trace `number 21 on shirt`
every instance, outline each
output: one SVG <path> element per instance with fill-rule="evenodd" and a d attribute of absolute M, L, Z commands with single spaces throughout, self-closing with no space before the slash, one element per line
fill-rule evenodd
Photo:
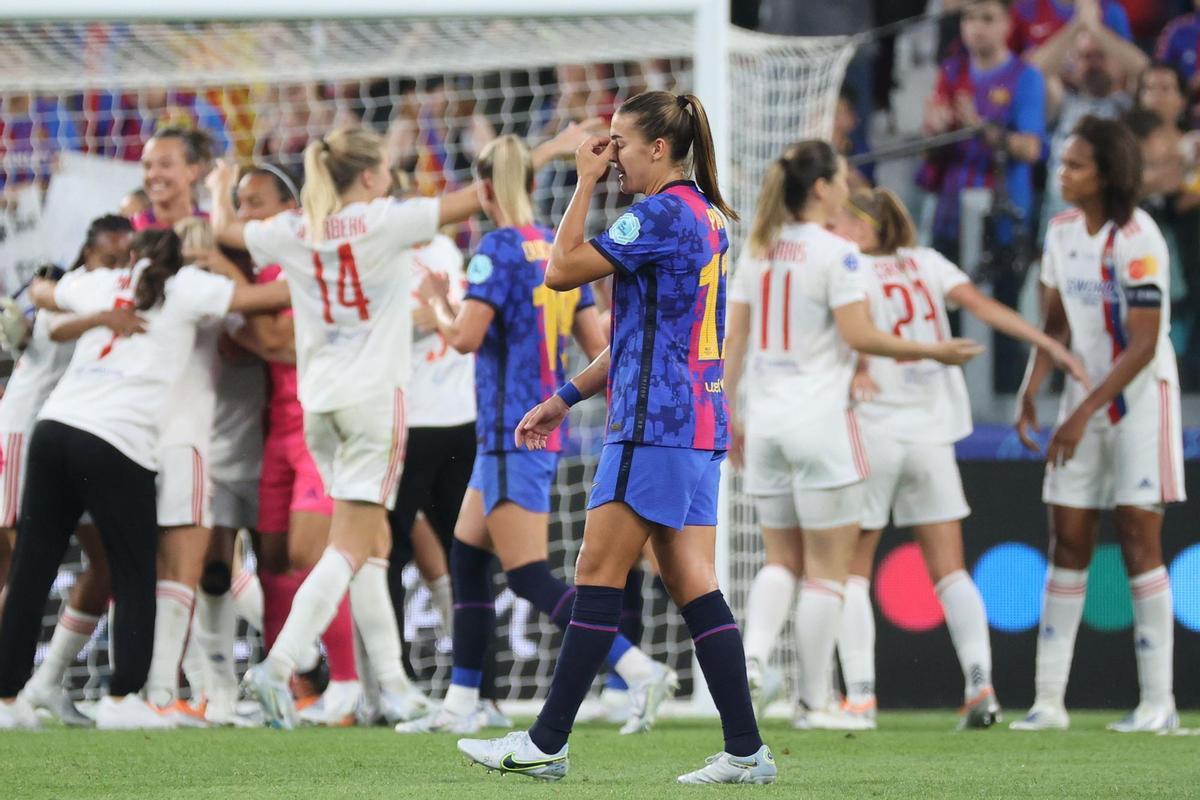
<path fill-rule="evenodd" d="M 363 292 L 351 245 L 347 242 L 337 248 L 338 270 L 336 286 L 338 304 L 344 307 L 357 309 L 359 321 L 366 321 L 370 319 L 368 308 L 369 302 Z M 325 275 L 325 267 L 318 252 L 313 252 L 313 261 L 316 279 L 322 303 L 323 318 L 326 324 L 334 324 L 330 298 L 330 292 Z"/>

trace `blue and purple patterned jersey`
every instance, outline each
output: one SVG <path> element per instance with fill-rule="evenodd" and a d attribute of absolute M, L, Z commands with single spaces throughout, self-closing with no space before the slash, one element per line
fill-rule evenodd
<path fill-rule="evenodd" d="M 629 208 L 609 229 L 590 243 L 616 267 L 613 294 L 611 354 L 608 382 L 609 409 L 606 442 L 631 442 L 705 450 L 728 449 L 727 411 L 723 387 L 723 353 L 728 239 L 723 218 L 691 181 L 677 181 Z"/>
<path fill-rule="evenodd" d="M 553 394 L 563 382 L 569 343 L 577 311 L 595 304 L 590 288 L 585 286 L 565 292 L 555 292 L 544 285 L 545 270 L 555 232 L 541 225 L 500 228 L 485 235 L 468 265 L 466 299 L 480 301 L 492 307 L 495 314 L 476 357 L 475 376 L 477 407 L 476 428 L 479 452 L 516 451 L 512 433 L 527 411 Z M 546 449 L 555 452 L 562 450 L 561 428 L 550 437 Z"/>

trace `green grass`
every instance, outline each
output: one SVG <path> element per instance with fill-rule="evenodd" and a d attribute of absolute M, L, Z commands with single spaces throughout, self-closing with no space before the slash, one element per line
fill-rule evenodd
<path fill-rule="evenodd" d="M 453 735 L 402 737 L 386 729 L 307 730 L 285 733 L 263 730 L 186 730 L 157 733 L 103 733 L 54 729 L 38 733 L 0 733 L 0 797 L 21 800 L 28 798 L 287 798 L 528 798 L 651 798 L 692 796 L 734 791 L 781 798 L 997 798 L 1196 797 L 1200 792 L 1200 737 L 1121 736 L 1102 730 L 1112 713 L 1074 713 L 1070 733 L 1019 734 L 1002 729 L 954 734 L 952 713 L 883 713 L 880 732 L 853 735 L 793 731 L 782 721 L 769 722 L 765 733 L 780 766 L 780 780 L 772 787 L 715 788 L 674 786 L 675 775 L 694 768 L 720 746 L 718 724 L 707 721 L 663 721 L 649 736 L 621 737 L 612 729 L 583 725 L 572 739 L 572 768 L 566 780 L 549 786 L 516 776 L 490 775 L 466 764 L 455 750 Z M 1200 724 L 1194 713 L 1183 720 L 1190 727 Z"/>

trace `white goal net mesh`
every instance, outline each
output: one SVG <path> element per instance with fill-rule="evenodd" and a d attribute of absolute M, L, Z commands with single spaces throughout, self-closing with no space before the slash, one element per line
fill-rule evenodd
<path fill-rule="evenodd" d="M 128 163 L 128 186 L 116 187 L 121 193 L 139 188 L 136 167 L 144 142 L 158 126 L 179 124 L 207 129 L 222 153 L 243 163 L 267 160 L 298 169 L 304 144 L 340 125 L 364 123 L 385 135 L 392 164 L 413 174 L 418 191 L 428 194 L 468 183 L 470 162 L 480 147 L 497 134 L 514 133 L 539 142 L 573 121 L 610 116 L 623 99 L 647 89 L 692 90 L 696 39 L 691 16 L 648 14 L 618 17 L 396 19 L 242 22 L 0 22 L 0 191 L 0 290 L 11 292 L 41 260 L 62 260 L 83 238 L 37 236 L 39 218 L 51 213 L 28 198 L 53 184 L 68 155 Z M 721 182 L 745 222 L 732 228 L 735 246 L 752 211 L 763 169 L 792 140 L 830 134 L 837 95 L 853 46 L 850 40 L 773 37 L 736 30 L 730 36 L 730 169 Z M 548 621 L 506 592 L 499 599 L 498 687 L 502 696 L 527 699 L 545 693 L 559 636 Z M 572 454 L 562 458 L 551 525 L 551 565 L 570 580 L 583 526 L 584 503 L 603 425 L 603 406 L 590 403 L 579 409 Z M 682 673 L 685 694 L 691 687 L 690 642 L 670 601 L 646 578 L 643 646 L 656 658 L 669 661 Z M 762 552 L 752 512 L 733 480 L 729 515 L 730 599 L 739 613 Z M 437 691 L 448 677 L 447 642 L 435 643 L 435 614 L 413 573 L 405 633 L 411 641 L 414 667 Z M 536 209 L 545 222 L 557 224 L 573 192 L 574 170 L 562 163 L 549 166 L 537 178 Z M 107 673 L 107 642 L 103 625 L 72 670 L 72 689 L 98 691 Z M 588 225 L 598 232 L 631 201 L 611 181 L 598 192 Z M 80 564 L 74 548 L 46 608 L 46 639 Z M 458 231 L 459 246 L 469 249 L 487 226 L 479 220 Z M 239 661 L 255 658 L 257 638 L 239 641 Z"/>

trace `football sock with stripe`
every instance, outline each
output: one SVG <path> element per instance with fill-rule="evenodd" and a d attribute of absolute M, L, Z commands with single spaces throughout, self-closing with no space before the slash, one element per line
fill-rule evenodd
<path fill-rule="evenodd" d="M 1166 567 L 1160 566 L 1133 577 L 1129 581 L 1133 599 L 1135 621 L 1134 628 L 1135 649 L 1142 702 L 1160 706 L 1173 703 L 1173 648 L 1174 618 L 1170 583 Z"/>
<path fill-rule="evenodd" d="M 634 568 L 628 575 L 623 597 L 623 604 L 619 631 L 635 648 L 639 645 L 643 633 L 644 625 L 642 616 L 644 603 L 642 591 L 644 580 L 644 571 Z M 615 670 L 609 670 L 606 680 L 605 687 L 612 690 L 623 691 L 628 690 L 628 685 Z"/>
<path fill-rule="evenodd" d="M 87 614 L 69 606 L 63 611 L 55 627 L 43 661 L 37 668 L 29 682 L 41 688 L 49 689 L 61 686 L 64 670 L 71 665 L 82 648 L 88 643 L 99 621 L 99 616 Z"/>
<path fill-rule="evenodd" d="M 757 659 L 762 666 L 767 664 L 793 608 L 793 602 L 798 581 L 793 572 L 780 564 L 765 564 L 755 576 L 748 592 L 744 637 L 744 645 L 747 658 Z"/>
<path fill-rule="evenodd" d="M 303 581 L 291 602 L 291 608 L 263 665 L 275 680 L 286 681 L 294 669 L 310 666 L 302 663 L 311 657 L 313 647 L 322 632 L 328 627 L 349 587 L 354 572 L 350 559 L 334 547 L 327 547 L 321 558 Z M 264 591 L 269 588 L 264 574 Z"/>
<path fill-rule="evenodd" d="M 349 592 L 342 597 L 332 620 L 321 636 L 321 640 L 325 647 L 330 680 L 342 682 L 358 680 L 354 640 L 354 625 L 351 610 Z"/>
<path fill-rule="evenodd" d="M 1082 616 L 1086 595 L 1088 574 L 1086 570 L 1073 570 L 1051 565 L 1048 572 L 1037 646 L 1035 687 L 1036 691 L 1035 704 L 1062 705 L 1072 661 L 1075 639 Z"/>
<path fill-rule="evenodd" d="M 156 608 L 153 653 L 146 684 L 146 695 L 149 702 L 164 708 L 174 702 L 178 686 L 178 671 L 188 637 L 192 611 L 195 599 L 193 589 L 176 581 L 161 580 L 156 583 Z"/>
<path fill-rule="evenodd" d="M 741 636 L 730 609 L 721 592 L 717 590 L 706 594 L 686 604 L 680 611 L 693 639 L 696 656 L 721 719 L 726 751 L 735 756 L 751 756 L 761 748 L 762 742 L 757 727 L 746 674 L 745 657 Z"/>
<path fill-rule="evenodd" d="M 577 589 L 570 622 L 567 627 L 548 697 L 529 734 L 534 744 L 546 754 L 558 753 L 566 743 L 576 715 L 617 635 L 622 605 L 623 590 L 611 587 L 580 585 Z"/>
<path fill-rule="evenodd" d="M 380 686 L 386 691 L 402 693 L 409 689 L 410 683 L 402 661 L 399 629 L 388 585 L 388 558 L 370 557 L 349 583 L 350 608 L 354 623 L 360 633 L 363 644 Z"/>
<path fill-rule="evenodd" d="M 841 620 L 844 590 L 843 583 L 825 579 L 807 578 L 803 581 L 795 617 L 798 655 L 800 664 L 800 700 L 811 710 L 824 709 L 829 699 L 829 674 L 836 643 L 837 631 Z"/>
<path fill-rule="evenodd" d="M 452 544 L 450 556 L 450 567 L 454 598 L 452 631 L 453 645 L 453 666 L 450 686 L 442 704 L 449 710 L 458 714 L 470 713 L 477 706 L 487 650 L 493 636 L 495 627 L 495 614 L 490 571 L 493 553 L 455 539 Z"/>

